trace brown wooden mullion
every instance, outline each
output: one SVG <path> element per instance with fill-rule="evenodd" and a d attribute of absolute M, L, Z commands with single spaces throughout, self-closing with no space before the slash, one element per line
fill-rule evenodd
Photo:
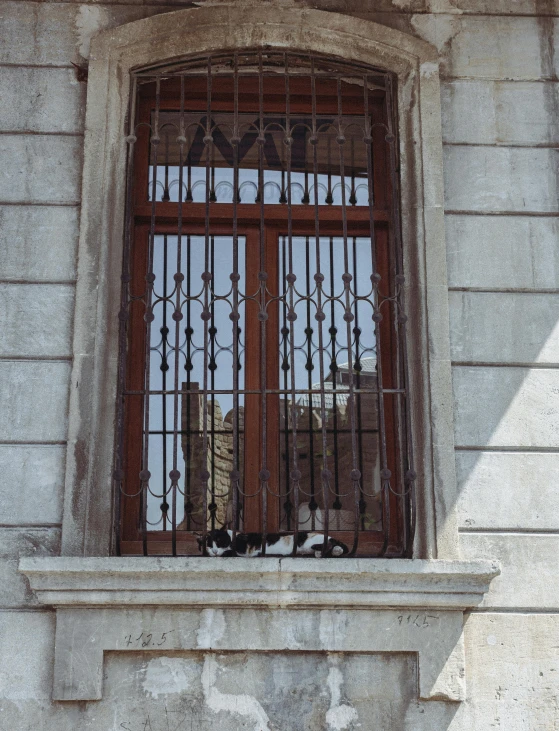
<path fill-rule="evenodd" d="M 125 406 L 125 417 L 127 426 L 124 436 L 125 472 L 124 493 L 132 495 L 140 490 L 139 474 L 142 468 L 142 453 L 141 449 L 143 430 L 144 396 L 127 396 Z M 128 390 L 144 390 L 146 324 L 144 319 L 145 303 L 141 300 L 135 300 L 129 306 L 129 331 L 127 347 L 128 351 L 126 381 Z M 140 296 L 146 288 L 145 276 L 147 265 L 149 231 L 147 226 L 136 227 L 131 256 L 131 282 L 130 291 L 133 297 Z M 127 497 L 123 493 L 121 507 L 123 540 L 139 539 L 139 521 L 141 498 L 139 494 L 133 497 Z"/>

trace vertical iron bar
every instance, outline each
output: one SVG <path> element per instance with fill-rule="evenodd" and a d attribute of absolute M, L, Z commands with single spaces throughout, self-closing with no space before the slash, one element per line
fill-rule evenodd
<path fill-rule="evenodd" d="M 315 317 L 318 324 L 319 365 L 320 391 L 321 432 L 322 440 L 322 461 L 321 480 L 323 496 L 323 525 L 324 537 L 322 555 L 326 554 L 328 547 L 330 488 L 330 472 L 328 468 L 325 385 L 324 368 L 324 346 L 323 323 L 325 319 L 322 301 L 324 276 L 321 271 L 320 234 L 318 171 L 318 140 L 316 98 L 316 73 L 314 59 L 311 55 L 311 85 L 312 125 L 311 142 L 313 149 L 314 208 L 316 264 L 317 310 Z M 333 383 L 333 389 L 334 413 L 335 411 L 335 392 Z"/>
<path fill-rule="evenodd" d="M 205 224 L 204 241 L 204 271 L 202 276 L 204 297 L 203 320 L 204 324 L 203 375 L 203 394 L 202 398 L 203 414 L 203 431 L 202 446 L 203 468 L 200 475 L 203 489 L 203 519 L 202 544 L 204 555 L 206 550 L 208 507 L 208 482 L 210 475 L 208 471 L 208 420 L 207 407 L 208 385 L 208 324 L 210 316 L 209 306 L 210 302 L 210 286 L 211 274 L 209 270 L 210 230 L 210 197 L 211 175 L 211 146 L 213 142 L 211 122 L 212 74 L 212 57 L 209 55 L 207 65 L 207 99 L 206 130 L 204 141 L 206 148 Z"/>
<path fill-rule="evenodd" d="M 186 526 L 188 531 L 192 529 L 192 512 L 193 508 L 192 497 L 192 476 L 191 467 L 192 445 L 192 433 L 191 410 L 192 401 L 191 382 L 191 375 L 193 367 L 192 362 L 192 337 L 193 331 L 191 317 L 191 235 L 187 234 L 186 279 L 186 302 L 187 316 L 186 339 L 186 391 L 185 398 L 187 399 L 186 406 L 186 452 L 185 475 L 186 482 L 185 487 L 185 510 L 187 517 L 187 521 Z M 199 423 L 195 429 L 199 430 Z"/>
<path fill-rule="evenodd" d="M 360 355 L 359 305 L 358 294 L 358 285 L 357 274 L 358 270 L 357 259 L 357 237 L 353 236 L 352 241 L 353 269 L 354 295 L 354 323 L 355 359 L 355 366 L 359 365 L 360 369 L 356 371 L 356 379 L 357 389 L 361 389 L 361 383 L 362 363 Z M 363 481 L 363 442 L 362 419 L 362 397 L 359 393 L 356 397 L 357 403 L 357 426 L 358 448 L 358 468 L 361 473 Z M 363 491 L 363 483 L 361 483 L 360 512 L 362 516 L 361 502 L 364 501 Z M 361 518 L 362 529 L 364 529 L 364 518 Z"/>
<path fill-rule="evenodd" d="M 211 531 L 216 530 L 216 496 L 215 473 L 216 446 L 215 427 L 216 397 L 215 399 L 215 370 L 216 366 L 215 357 L 215 345 L 216 341 L 215 322 L 215 308 L 212 302 L 210 309 L 211 316 L 209 332 L 210 338 L 210 351 L 209 368 L 211 373 L 210 378 L 210 386 L 211 390 L 210 401 L 210 456 L 211 502 L 209 507 Z M 215 238 L 212 234 L 210 237 L 210 272 L 213 280 L 215 273 Z"/>
<path fill-rule="evenodd" d="M 310 262 L 309 241 L 309 236 L 305 236 L 305 275 L 306 297 L 306 327 L 307 357 L 307 384 L 309 392 L 312 392 L 312 343 L 311 310 Z M 311 530 L 315 531 L 316 507 L 313 512 L 312 507 L 316 505 L 315 494 L 314 453 L 314 441 L 312 417 L 312 412 L 313 400 L 312 393 L 309 393 L 308 425 L 307 434 L 309 441 L 310 487 L 310 497 L 309 508 L 311 516 Z"/>
<path fill-rule="evenodd" d="M 237 192 L 239 185 L 238 160 L 239 147 L 238 108 L 238 54 L 234 53 L 234 110 L 233 143 L 234 164 L 233 177 L 233 271 L 231 278 L 232 282 L 233 306 L 232 312 L 233 338 L 233 441 L 233 467 L 231 475 L 231 486 L 233 493 L 233 510 L 232 540 L 234 544 L 238 521 L 238 495 L 240 482 L 239 465 L 239 294 L 238 285 L 240 276 L 239 271 Z"/>
<path fill-rule="evenodd" d="M 289 438 L 290 434 L 288 401 L 286 396 L 288 389 L 288 372 L 289 368 L 288 353 L 288 340 L 289 330 L 287 326 L 287 306 L 286 302 L 287 288 L 285 279 L 287 270 L 286 247 L 286 237 L 282 235 L 281 240 L 282 245 L 281 294 L 283 300 L 281 304 L 282 312 L 283 363 L 282 361 L 284 400 L 283 401 L 284 425 L 284 447 L 285 451 L 284 458 L 286 500 L 285 504 L 286 514 L 286 524 L 287 530 L 290 530 L 291 512 L 292 507 L 291 498 L 291 485 L 289 464 L 290 462 L 289 451 Z"/>
<path fill-rule="evenodd" d="M 177 139 L 179 146 L 179 175 L 177 249 L 176 271 L 174 277 L 176 294 L 175 303 L 175 311 L 173 317 L 175 324 L 174 362 L 173 429 L 173 442 L 172 469 L 169 475 L 171 480 L 172 498 L 171 508 L 172 512 L 171 520 L 172 536 L 172 555 L 177 556 L 177 538 L 176 534 L 177 524 L 177 491 L 180 474 L 178 470 L 178 430 L 179 408 L 179 372 L 180 322 L 183 318 L 181 307 L 181 289 L 184 278 L 181 271 L 182 257 L 182 230 L 183 174 L 183 166 L 184 146 L 186 141 L 184 126 L 184 75 L 180 75 L 180 109 L 179 132 Z"/>
<path fill-rule="evenodd" d="M 330 370 L 332 374 L 333 392 L 333 430 L 334 452 L 334 474 L 335 496 L 335 505 L 341 507 L 340 498 L 339 467 L 338 432 L 338 410 L 337 387 L 337 375 L 339 368 L 337 361 L 337 330 L 335 316 L 335 302 L 334 298 L 335 278 L 334 255 L 334 238 L 330 235 L 329 240 L 330 284 L 330 318 L 331 354 L 332 358 L 330 366 Z"/>
<path fill-rule="evenodd" d="M 261 495 L 262 515 L 262 555 L 266 554 L 266 538 L 268 531 L 267 513 L 268 509 L 268 492 L 270 473 L 268 468 L 267 419 L 267 324 L 268 314 L 266 310 L 266 292 L 268 275 L 267 273 L 264 200 L 263 180 L 264 152 L 265 137 L 264 132 L 264 99 L 262 54 L 260 50 L 258 57 L 259 67 L 259 196 L 260 200 L 259 261 L 259 278 L 260 300 L 259 305 L 260 319 L 260 374 L 262 447 L 261 452 L 261 469 L 259 477 Z"/>
<path fill-rule="evenodd" d="M 292 142 L 291 129 L 290 104 L 289 55 L 285 52 L 284 56 L 286 105 L 285 142 L 287 149 L 286 171 L 287 175 L 288 237 L 288 260 L 289 272 L 286 278 L 288 283 L 289 297 L 289 312 L 286 318 L 290 321 L 289 336 L 291 374 L 291 393 L 292 403 L 291 407 L 292 429 L 292 447 L 293 469 L 291 475 L 294 493 L 294 501 L 295 521 L 293 547 L 293 555 L 296 556 L 299 528 L 299 491 L 301 474 L 298 468 L 297 433 L 296 376 L 295 372 L 294 333 L 294 323 L 297 316 L 294 310 L 294 285 L 296 278 L 293 269 L 293 242 L 292 209 L 291 173 L 292 161 Z"/>
<path fill-rule="evenodd" d="M 351 310 L 350 284 L 351 278 L 349 271 L 348 233 L 345 183 L 345 160 L 344 151 L 345 137 L 343 133 L 342 84 L 341 76 L 337 75 L 338 126 L 338 136 L 337 140 L 339 151 L 339 160 L 340 172 L 343 239 L 344 271 L 342 278 L 344 282 L 345 302 L 345 313 L 348 360 L 348 377 L 349 397 L 348 401 L 350 414 L 352 457 L 352 471 L 350 476 L 354 487 L 354 540 L 350 555 L 355 555 L 358 546 L 359 530 L 359 502 L 361 474 L 357 468 L 357 445 L 355 415 L 355 401 L 353 377 L 352 330 L 351 324 L 353 317 Z"/>
<path fill-rule="evenodd" d="M 162 435 L 163 439 L 162 444 L 162 505 L 166 504 L 167 487 L 166 484 L 167 476 L 166 472 L 167 468 L 167 445 L 166 441 L 167 433 L 167 398 L 166 394 L 167 388 L 166 370 L 167 360 L 167 270 L 168 266 L 167 237 L 166 233 L 163 237 L 163 299 L 161 303 L 163 308 L 162 317 L 162 360 L 161 364 L 162 380 Z M 167 515 L 165 510 L 162 510 L 162 522 L 163 530 L 166 530 L 167 522 Z"/>

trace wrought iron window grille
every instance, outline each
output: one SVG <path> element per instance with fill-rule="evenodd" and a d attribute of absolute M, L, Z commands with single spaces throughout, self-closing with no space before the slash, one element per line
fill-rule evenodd
<path fill-rule="evenodd" d="M 263 535 L 263 552 L 273 553 L 274 534 L 293 535 L 293 556 L 303 533 L 320 533 L 321 555 L 329 555 L 328 536 L 346 544 L 346 556 L 411 556 L 415 521 L 415 481 L 409 405 L 403 260 L 400 223 L 394 78 L 391 74 L 321 56 L 258 50 L 192 58 L 177 65 L 138 71 L 132 75 L 126 227 L 122 277 L 117 428 L 114 477 L 117 549 L 121 554 L 201 555 L 216 530 L 228 529 L 232 538 L 252 531 Z"/>

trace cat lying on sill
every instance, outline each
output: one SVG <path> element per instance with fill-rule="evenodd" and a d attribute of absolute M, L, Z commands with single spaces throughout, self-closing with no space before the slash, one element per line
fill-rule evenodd
<path fill-rule="evenodd" d="M 219 529 L 209 532 L 206 536 L 206 549 L 209 556 L 224 557 L 257 557 L 262 555 L 262 533 L 236 533 L 234 541 L 232 530 Z M 324 536 L 320 533 L 298 532 L 296 555 L 321 557 L 324 543 Z M 293 555 L 294 535 L 266 534 L 266 556 L 288 556 Z M 349 549 L 345 544 L 331 537 L 328 537 L 325 557 L 339 557 L 348 553 Z M 201 535 L 197 535 L 197 541 L 202 552 L 204 540 Z"/>

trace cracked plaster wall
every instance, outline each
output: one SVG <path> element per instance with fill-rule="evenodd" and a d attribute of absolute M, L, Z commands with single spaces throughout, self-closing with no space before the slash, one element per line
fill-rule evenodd
<path fill-rule="evenodd" d="M 5 0 L 0 1 L 0 322 L 0 573 L 2 580 L 0 623 L 0 729 L 171 731 L 175 729 L 363 729 L 550 731 L 559 729 L 559 594 L 556 587 L 556 558 L 559 548 L 558 436 L 559 426 L 559 245 L 559 82 L 559 4 L 558 0 L 308 0 L 297 4 L 360 16 L 423 38 L 439 49 L 443 111 L 451 342 L 455 390 L 457 466 L 463 556 L 497 557 L 504 568 L 480 611 L 469 615 L 466 625 L 468 698 L 462 705 L 416 702 L 415 661 L 411 656 L 211 653 L 211 634 L 219 631 L 218 622 L 207 626 L 207 652 L 166 655 L 110 653 L 105 666 L 107 695 L 101 703 L 51 704 L 53 613 L 40 609 L 16 567 L 19 555 L 56 555 L 59 546 L 81 168 L 85 91 L 70 65 L 86 63 L 91 39 L 100 30 L 190 5 L 184 2 L 36 2 Z"/>

